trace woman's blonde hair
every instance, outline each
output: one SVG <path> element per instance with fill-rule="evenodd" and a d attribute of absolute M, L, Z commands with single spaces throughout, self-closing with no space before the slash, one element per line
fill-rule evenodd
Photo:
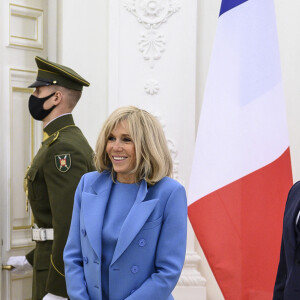
<path fill-rule="evenodd" d="M 97 140 L 94 161 L 96 169 L 100 172 L 107 170 L 111 171 L 114 179 L 115 175 L 112 166 L 112 164 L 106 151 L 106 147 L 109 136 L 115 127 L 122 121 L 127 121 L 127 128 L 135 146 L 136 158 L 136 164 L 132 173 L 136 174 L 136 183 L 142 179 L 146 180 L 148 184 L 153 185 L 164 177 L 172 175 L 173 167 L 172 159 L 168 148 L 166 139 L 161 125 L 155 117 L 146 111 L 133 106 L 128 106 L 126 107 L 122 107 L 114 111 L 108 118 L 104 124 Z"/>

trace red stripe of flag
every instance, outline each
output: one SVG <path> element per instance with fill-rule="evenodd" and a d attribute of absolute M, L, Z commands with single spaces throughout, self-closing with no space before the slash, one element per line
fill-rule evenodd
<path fill-rule="evenodd" d="M 222 284 L 220 287 L 225 299 L 235 300 L 248 299 L 262 300 L 271 299 L 279 257 L 283 215 L 286 197 L 292 184 L 290 154 L 289 147 L 278 159 L 264 167 L 209 194 L 190 205 L 188 209 L 190 219 L 196 235 L 211 267 L 217 281 Z M 270 245 L 275 248 L 269 250 Z"/>

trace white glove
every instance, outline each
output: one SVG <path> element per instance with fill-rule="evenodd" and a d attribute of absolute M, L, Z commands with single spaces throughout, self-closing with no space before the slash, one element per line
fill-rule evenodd
<path fill-rule="evenodd" d="M 62 297 L 54 295 L 50 293 L 47 293 L 43 298 L 43 300 L 67 300 L 67 298 Z"/>
<path fill-rule="evenodd" d="M 31 270 L 32 270 L 32 266 L 30 264 L 27 260 L 25 256 L 12 256 L 8 258 L 7 265 L 11 265 L 15 267 L 16 268 L 12 269 L 12 272 L 16 274 L 23 275 Z"/>

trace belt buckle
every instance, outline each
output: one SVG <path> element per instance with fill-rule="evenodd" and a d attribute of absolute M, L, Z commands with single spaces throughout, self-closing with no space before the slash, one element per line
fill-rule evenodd
<path fill-rule="evenodd" d="M 32 228 L 32 240 L 35 241 L 47 241 L 47 232 L 45 228 Z"/>
<path fill-rule="evenodd" d="M 40 241 L 46 241 L 47 239 L 46 229 L 45 228 L 41 228 L 39 229 L 40 233 Z"/>
<path fill-rule="evenodd" d="M 31 233 L 32 237 L 32 241 L 38 241 L 40 238 L 40 233 L 39 229 L 35 228 L 32 228 Z"/>

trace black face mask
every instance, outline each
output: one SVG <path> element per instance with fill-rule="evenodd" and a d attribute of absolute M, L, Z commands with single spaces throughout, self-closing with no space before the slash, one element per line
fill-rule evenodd
<path fill-rule="evenodd" d="M 36 120 L 42 121 L 45 117 L 49 115 L 51 111 L 55 108 L 55 105 L 53 105 L 50 109 L 46 110 L 43 108 L 43 104 L 55 94 L 55 93 L 52 94 L 43 98 L 39 98 L 33 95 L 30 96 L 28 104 L 30 115 Z"/>

